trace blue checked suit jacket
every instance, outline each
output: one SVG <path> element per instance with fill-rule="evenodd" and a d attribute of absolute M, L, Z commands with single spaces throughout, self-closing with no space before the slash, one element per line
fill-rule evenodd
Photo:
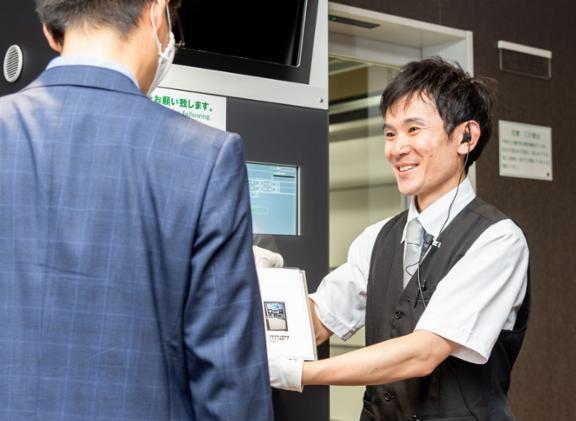
<path fill-rule="evenodd" d="M 251 219 L 242 141 L 238 136 L 204 126 L 148 100 L 126 76 L 112 70 L 88 66 L 68 66 L 49 69 L 25 90 L 0 99 L 0 420 L 139 420 L 272 420 L 272 412 L 260 299 L 251 249 Z"/>

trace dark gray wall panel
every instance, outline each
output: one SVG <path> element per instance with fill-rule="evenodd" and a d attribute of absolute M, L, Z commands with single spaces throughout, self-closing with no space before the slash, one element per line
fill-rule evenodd
<path fill-rule="evenodd" d="M 326 111 L 309 109 L 230 98 L 228 104 L 227 130 L 240 133 L 246 144 L 247 160 L 254 161 L 298 165 L 301 171 L 301 235 L 297 237 L 287 236 L 274 236 L 279 248 L 285 258 L 287 265 L 300 267 L 306 270 L 310 289 L 315 290 L 321 279 L 327 273 L 328 257 L 327 243 L 328 239 L 328 116 Z"/>
<path fill-rule="evenodd" d="M 3 61 L 7 48 L 13 44 L 19 44 L 23 50 L 24 56 L 24 67 L 22 77 L 15 83 L 7 83 L 0 70 L 0 96 L 15 92 L 23 88 L 38 76 L 55 53 L 51 51 L 42 33 L 42 29 L 34 9 L 34 0 L 1 0 L 0 5 L 0 61 Z"/>
<path fill-rule="evenodd" d="M 319 283 L 328 270 L 328 115 L 326 111 L 308 109 L 229 98 L 227 114 L 227 129 L 238 133 L 245 139 L 247 160 L 254 161 L 296 165 L 300 166 L 301 188 L 301 235 L 297 237 L 291 236 L 274 236 L 276 243 L 288 266 L 296 266 L 306 270 L 309 291 L 315 291 Z M 325 421 L 329 420 L 328 387 L 306 387 L 303 394 L 273 391 L 276 421 Z M 323 346 L 319 353 L 321 357 L 328 357 L 328 346 Z"/>

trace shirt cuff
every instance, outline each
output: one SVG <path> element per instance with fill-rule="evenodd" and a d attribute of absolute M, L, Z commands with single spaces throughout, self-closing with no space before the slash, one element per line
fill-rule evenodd
<path fill-rule="evenodd" d="M 415 330 L 426 330 L 460 345 L 451 355 L 462 360 L 475 364 L 485 364 L 488 360 L 493 347 L 488 341 L 470 331 L 449 323 L 444 320 L 428 314 L 425 312 L 416 326 Z"/>
<path fill-rule="evenodd" d="M 309 294 L 309 298 L 316 304 L 316 314 L 323 325 L 344 341 L 348 339 L 359 329 L 347 325 L 347 324 L 340 320 L 332 313 L 328 309 L 322 302 L 321 296 L 317 293 Z"/>

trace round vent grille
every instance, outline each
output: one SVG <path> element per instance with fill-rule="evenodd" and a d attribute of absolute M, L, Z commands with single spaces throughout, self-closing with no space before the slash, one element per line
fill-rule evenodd
<path fill-rule="evenodd" d="M 22 72 L 23 66 L 23 53 L 21 48 L 17 45 L 13 45 L 8 48 L 5 56 L 3 66 L 3 71 L 5 79 L 10 83 L 15 82 L 20 76 Z"/>

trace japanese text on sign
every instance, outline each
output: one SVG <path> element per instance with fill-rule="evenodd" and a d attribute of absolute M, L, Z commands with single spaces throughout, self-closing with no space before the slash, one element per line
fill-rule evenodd
<path fill-rule="evenodd" d="M 504 176 L 524 178 L 544 180 L 552 180 L 553 173 L 552 166 L 551 128 L 547 127 L 504 121 L 499 121 L 499 145 L 500 167 L 500 175 Z"/>
<path fill-rule="evenodd" d="M 150 96 L 151 100 L 166 107 L 174 110 L 188 117 L 201 122 L 205 124 L 222 130 L 226 130 L 226 98 L 164 88 L 158 88 Z"/>

